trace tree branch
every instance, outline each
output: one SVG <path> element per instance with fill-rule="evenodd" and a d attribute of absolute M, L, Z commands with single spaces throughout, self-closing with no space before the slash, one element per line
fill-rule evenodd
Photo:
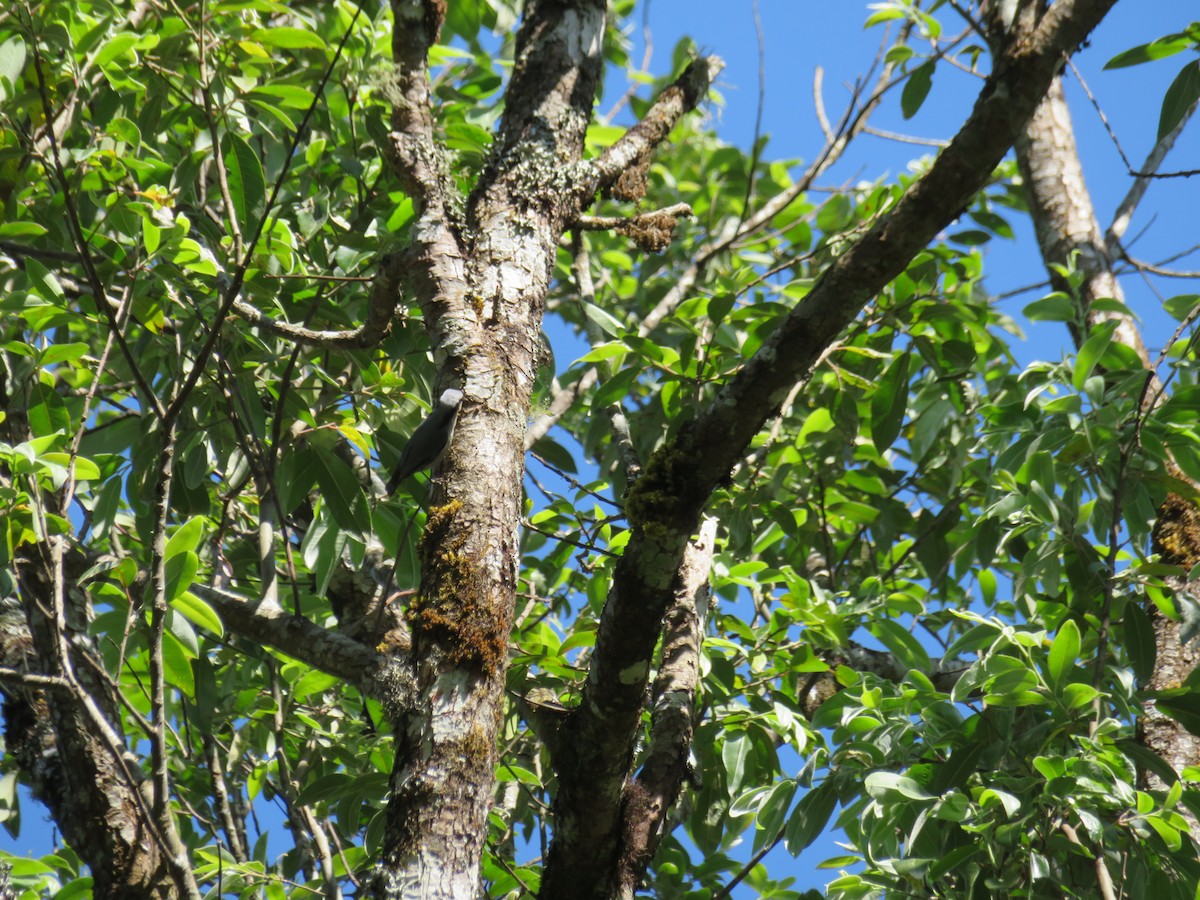
<path fill-rule="evenodd" d="M 653 653 L 685 548 L 714 489 L 725 479 L 752 439 L 794 385 L 807 379 L 820 355 L 861 310 L 943 228 L 954 219 L 984 185 L 1033 112 L 1062 63 L 1063 54 L 1077 47 L 1116 0 L 1065 0 L 1052 6 L 1035 26 L 1002 49 L 967 122 L 927 172 L 888 213 L 823 273 L 803 302 L 794 308 L 762 347 L 695 418 L 658 449 L 627 499 L 631 538 L 614 574 L 613 588 L 602 611 L 594 654 L 580 703 L 563 727 L 565 745 L 586 748 L 604 747 L 614 753 L 600 771 L 589 770 L 588 811 L 593 820 L 616 824 L 620 814 L 622 787 L 628 775 Z M 555 842 L 571 842 L 570 862 L 584 883 L 603 869 L 612 852 L 612 842 L 582 843 L 559 830 Z M 570 772 L 560 767 L 560 787 Z"/>
<path fill-rule="evenodd" d="M 638 326 L 638 336 L 647 337 L 685 300 L 702 277 L 710 262 L 745 236 L 762 228 L 811 188 L 817 178 L 840 158 L 848 144 L 864 127 L 888 87 L 893 66 L 887 64 L 881 73 L 872 93 L 855 113 L 860 94 L 856 90 L 840 122 L 836 133 L 831 131 L 822 151 L 794 185 L 769 200 L 757 211 L 742 221 L 729 219 L 719 233 L 696 250 L 691 265 L 680 274 L 673 285 Z M 599 370 L 593 366 L 584 371 L 578 379 L 565 389 L 555 386 L 545 414 L 532 424 L 526 434 L 526 448 L 530 448 L 548 432 L 582 395 L 594 386 L 599 376 Z"/>
<path fill-rule="evenodd" d="M 623 843 L 617 879 L 625 895 L 633 896 L 666 833 L 665 821 L 690 770 L 689 759 L 696 722 L 696 692 L 699 681 L 701 648 L 711 592 L 709 580 L 718 520 L 709 516 L 702 523 L 698 537 L 687 546 L 673 602 L 666 615 L 660 665 L 653 692 L 654 700 L 648 752 L 639 776 L 626 787 L 623 809 Z"/>
<path fill-rule="evenodd" d="M 387 254 L 382 258 L 379 272 L 373 280 L 366 321 L 355 329 L 333 330 L 319 330 L 271 318 L 246 301 L 239 298 L 234 301 L 232 311 L 254 325 L 273 335 L 302 344 L 330 349 L 362 349 L 374 346 L 388 333 L 402 293 L 401 283 L 411 261 L 409 252 Z"/>
<path fill-rule="evenodd" d="M 580 208 L 586 208 L 597 191 L 611 189 L 620 177 L 628 171 L 640 169 L 649 163 L 652 154 L 683 116 L 694 109 L 705 96 L 725 64 L 718 56 L 695 59 L 674 82 L 661 93 L 643 118 L 612 145 L 594 162 L 594 175 L 579 187 Z"/>
<path fill-rule="evenodd" d="M 229 629 L 250 640 L 271 646 L 305 663 L 358 686 L 375 696 L 374 684 L 385 664 L 387 658 L 373 649 L 335 632 L 331 632 L 303 618 L 294 616 L 281 608 L 261 607 L 235 593 L 195 583 L 191 591 L 214 606 Z"/>

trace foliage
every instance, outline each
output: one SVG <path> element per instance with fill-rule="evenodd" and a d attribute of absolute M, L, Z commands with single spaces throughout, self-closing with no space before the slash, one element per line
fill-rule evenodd
<path fill-rule="evenodd" d="M 168 757 L 185 841 L 203 886 L 278 897 L 295 881 L 319 891 L 323 877 L 302 845 L 281 836 L 305 808 L 336 835 L 335 881 L 371 866 L 380 845 L 392 751 L 380 709 L 341 681 L 229 630 L 192 586 L 222 580 L 255 597 L 262 585 L 255 534 L 264 514 L 286 526 L 276 551 L 285 605 L 319 625 L 338 625 L 327 591 L 342 565 L 357 570 L 405 536 L 421 495 L 379 503 L 355 473 L 355 458 L 386 469 L 427 407 L 433 370 L 415 306 L 380 344 L 364 349 L 311 349 L 230 313 L 228 275 L 249 256 L 242 297 L 269 318 L 315 329 L 349 330 L 365 320 L 376 262 L 404 243 L 415 209 L 386 171 L 391 16 L 376 4 L 209 3 L 202 25 L 194 9 L 67 0 L 11 8 L 0 21 L 0 166 L 4 428 L 0 555 L 8 569 L 19 546 L 64 533 L 99 560 L 83 581 L 96 611 L 90 628 L 125 702 L 121 725 L 132 748 L 146 736 L 149 621 L 141 603 L 153 557 L 154 483 L 167 437 L 139 394 L 147 384 L 166 407 L 180 397 L 167 562 Z M 1165 487 L 1168 449 L 1186 474 L 1200 478 L 1191 347 L 1177 348 L 1175 393 L 1145 419 L 1138 412 L 1144 369 L 1106 324 L 1094 328 L 1075 355 L 1019 367 L 1009 347 L 1020 331 L 983 288 L 983 243 L 1012 235 L 1008 219 L 1024 213 L 1014 167 L 1006 162 L 967 212 L 970 223 L 920 254 L 828 352 L 813 379 L 760 438 L 710 508 L 721 524 L 694 753 L 698 775 L 649 875 L 655 897 L 708 896 L 742 870 L 746 855 L 779 842 L 813 866 L 811 843 L 830 826 L 842 829 L 848 852 L 828 860 L 830 896 L 1090 896 L 1093 853 L 1106 859 L 1130 896 L 1192 896 L 1199 874 L 1181 808 L 1200 812 L 1200 796 L 1184 781 L 1164 795 L 1139 789 L 1133 723 L 1145 698 L 1137 686 L 1155 656 L 1147 607 L 1179 614 L 1162 578 L 1176 571 L 1149 557 L 1149 529 Z M 616 557 L 629 537 L 619 503 L 626 480 L 604 409 L 619 402 L 643 459 L 753 354 L 829 263 L 903 193 L 913 176 L 799 197 L 732 248 L 698 262 L 693 251 L 794 185 L 798 167 L 722 144 L 706 122 L 685 121 L 650 170 L 644 210 L 686 201 L 695 211 L 663 253 L 647 253 L 612 231 L 584 234 L 595 292 L 581 297 L 571 250 L 561 249 L 545 326 L 559 361 L 540 398 L 602 373 L 532 452 L 509 686 L 514 697 L 537 691 L 569 707 L 576 702 Z M 486 162 L 511 60 L 514 3 L 455 3 L 433 58 L 439 136 L 453 152 L 453 177 L 468 189 Z M 515 702 L 507 710 L 485 875 L 490 897 L 537 890 L 552 782 L 541 746 Z M 11 882 L 28 893 L 85 891 L 86 876 L 69 847 L 50 856 L 12 861 Z M 261 825 L 241 861 L 228 852 L 214 793 L 213 768 Z M 911 116 L 929 91 L 936 58 L 905 48 L 891 54 L 908 72 L 900 107 Z M 638 328 L 693 265 L 698 285 L 655 329 Z M 1028 306 L 1030 319 L 1076 321 L 1073 297 L 1055 293 Z M 743 875 L 762 897 L 798 897 L 789 880 L 758 866 Z M 15 837 L 21 823 L 14 760 L 3 759 L 5 825 Z M 687 62 L 684 49 L 631 103 L 635 112 Z M 627 40 L 615 24 L 606 36 L 609 65 L 631 68 Z M 588 133 L 591 154 L 609 146 L 624 130 L 601 118 Z M 415 555 L 407 545 L 394 575 L 397 586 L 415 584 Z M 894 663 L 885 671 L 865 664 L 881 647 Z M 628 215 L 628 207 L 610 199 L 597 214 Z M 66 488 L 69 507 L 45 498 Z"/>

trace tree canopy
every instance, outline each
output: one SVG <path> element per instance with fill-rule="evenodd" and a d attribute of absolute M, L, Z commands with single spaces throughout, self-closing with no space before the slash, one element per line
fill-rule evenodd
<path fill-rule="evenodd" d="M 862 13 L 885 43 L 818 146 L 800 163 L 721 141 L 703 111 L 719 98 L 721 60 L 681 41 L 669 58 L 634 53 L 635 0 L 172 1 L 18 0 L 0 13 L 0 598 L 0 691 L 4 692 L 0 822 L 14 839 L 48 812 L 56 840 L 43 856 L 0 855 L 4 897 L 663 897 L 1195 897 L 1200 884 L 1196 600 L 1188 576 L 1200 560 L 1195 294 L 1164 299 L 1176 333 L 1143 335 L 1116 279 L 1129 218 L 1200 98 L 1200 24 L 1127 51 L 1109 65 L 1180 65 L 1163 103 L 1154 153 L 1129 173 L 1129 206 L 1101 225 L 1084 184 L 1058 73 L 1116 0 L 998 3 L 892 0 Z M 914 115 L 940 67 L 977 74 L 979 99 L 944 147 L 917 148 L 908 173 L 831 186 L 824 177 L 884 103 Z M 986 244 L 1032 218 L 1047 279 L 1023 315 L 1061 325 L 1072 353 L 1019 364 L 1020 325 L 986 288 Z M 451 445 L 431 469 L 384 489 L 408 438 L 448 388 L 463 394 Z"/>

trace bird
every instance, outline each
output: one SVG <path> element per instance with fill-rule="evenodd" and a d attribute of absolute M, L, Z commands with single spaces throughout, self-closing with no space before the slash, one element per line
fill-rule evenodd
<path fill-rule="evenodd" d="M 463 395 L 460 389 L 450 388 L 444 391 L 429 414 L 413 433 L 402 451 L 400 458 L 386 486 L 386 495 L 392 495 L 403 480 L 416 472 L 432 467 L 444 453 L 451 441 Z"/>

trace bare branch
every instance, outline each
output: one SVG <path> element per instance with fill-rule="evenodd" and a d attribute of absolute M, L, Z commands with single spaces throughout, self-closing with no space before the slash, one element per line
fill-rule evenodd
<path fill-rule="evenodd" d="M 582 230 L 595 231 L 620 229 L 633 225 L 641 225 L 654 218 L 667 216 L 671 217 L 692 216 L 694 212 L 689 204 L 681 202 L 658 210 L 638 213 L 631 217 L 613 216 L 601 216 L 581 215 L 576 221 L 575 225 Z"/>
<path fill-rule="evenodd" d="M 624 172 L 647 164 L 653 152 L 683 116 L 694 109 L 706 95 L 712 83 L 724 66 L 724 61 L 717 57 L 703 57 L 692 62 L 672 85 L 662 92 L 641 121 L 630 129 L 595 161 L 593 177 L 585 181 L 578 191 L 581 209 L 587 206 L 597 191 L 610 189 Z"/>
<path fill-rule="evenodd" d="M 813 88 L 813 100 L 818 122 L 825 137 L 827 144 L 832 144 L 835 140 L 835 136 L 828 120 L 824 105 L 823 88 L 824 70 L 821 66 L 817 66 L 814 71 Z"/>
<path fill-rule="evenodd" d="M 47 687 L 70 690 L 72 686 L 68 680 L 60 676 L 29 673 L 6 667 L 0 667 L 0 682 L 5 682 L 24 687 Z"/>
<path fill-rule="evenodd" d="M 235 593 L 195 583 L 191 590 L 216 608 L 227 628 L 250 640 L 269 645 L 305 663 L 365 689 L 370 688 L 385 664 L 387 658 L 373 649 L 335 632 L 331 632 L 303 618 L 294 616 L 280 608 L 264 608 Z"/>
<path fill-rule="evenodd" d="M 380 269 L 373 282 L 366 320 L 357 328 L 346 330 L 319 330 L 271 318 L 247 302 L 239 298 L 233 303 L 233 312 L 271 334 L 302 344 L 330 349 L 361 349 L 374 346 L 388 334 L 402 293 L 401 282 L 411 261 L 409 252 L 385 255 L 380 261 Z"/>

